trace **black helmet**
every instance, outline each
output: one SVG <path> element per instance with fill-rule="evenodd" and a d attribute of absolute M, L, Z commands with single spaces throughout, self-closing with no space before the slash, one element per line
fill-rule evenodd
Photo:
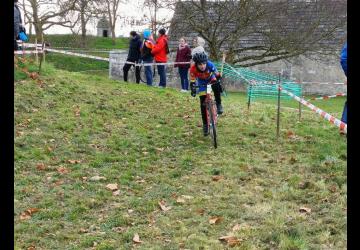
<path fill-rule="evenodd" d="M 196 64 L 207 63 L 208 59 L 208 57 L 206 53 L 204 52 L 200 52 L 202 53 L 198 53 L 194 54 L 192 58 L 195 63 Z"/>
<path fill-rule="evenodd" d="M 165 28 L 161 28 L 159 31 L 159 32 L 161 35 L 165 35 L 166 31 Z"/>

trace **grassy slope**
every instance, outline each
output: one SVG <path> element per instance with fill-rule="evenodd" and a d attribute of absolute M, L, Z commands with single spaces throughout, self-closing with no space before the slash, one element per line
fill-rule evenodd
<path fill-rule="evenodd" d="M 55 53 L 50 53 L 46 55 L 46 61 L 50 62 L 54 64 L 56 68 L 74 72 L 83 71 L 96 71 L 103 74 L 103 75 L 107 75 L 108 67 L 108 63 L 103 61 L 96 61 L 92 59 L 83 58 L 72 56 Z M 120 49 L 127 49 L 129 42 L 127 38 L 116 38 L 116 44 L 113 46 L 111 38 L 107 38 L 91 36 L 88 36 L 86 45 L 85 50 L 91 49 L 92 50 L 98 50 L 105 49 L 103 50 Z M 51 47 L 61 47 L 80 48 L 80 36 L 74 35 L 46 35 L 45 40 L 51 44 Z M 108 57 L 108 53 L 100 53 L 96 52 L 90 53 L 81 51 L 83 52 L 80 53 L 93 55 L 103 57 Z M 29 40 L 34 43 L 34 36 Z"/>
<path fill-rule="evenodd" d="M 17 248 L 26 249 L 32 245 L 39 249 L 130 249 L 134 245 L 132 241 L 134 233 L 138 233 L 142 242 L 137 249 L 224 249 L 218 238 L 230 233 L 234 224 L 241 224 L 240 229 L 232 233 L 243 241 L 237 249 L 346 249 L 346 139 L 339 136 L 337 128 L 310 112 L 304 112 L 302 121 L 297 123 L 297 111 L 285 110 L 281 114 L 282 125 L 280 141 L 275 140 L 275 107 L 270 103 L 253 102 L 250 114 L 246 112 L 246 95 L 232 94 L 224 100 L 225 114 L 219 121 L 219 148 L 215 151 L 210 145 L 209 138 L 204 138 L 201 133 L 198 100 L 171 89 L 164 90 L 128 83 L 118 82 L 99 76 L 57 70 L 45 64 L 42 87 L 30 78 L 15 82 L 15 217 L 15 240 Z M 344 99 L 338 99 L 339 106 L 330 105 L 324 109 L 339 116 Z M 41 209 L 28 220 L 21 220 L 20 215 L 29 208 Z M 119 185 L 120 194 L 116 197 L 105 186 L 111 182 Z M 220 216 L 224 219 L 219 224 L 209 225 L 209 218 L 213 216 Z M 165 212 L 160 210 L 158 204 L 161 199 L 172 209 Z M 183 203 L 175 202 L 182 195 L 192 196 Z M 312 209 L 308 214 L 298 212 L 303 205 Z M 218 173 L 225 178 L 215 182 L 211 177 Z M 90 177 L 105 176 L 106 180 L 90 181 Z M 286 136 L 290 129 L 297 137 L 291 139 Z M 73 164 L 68 161 L 79 159 L 80 163 Z M 203 208 L 203 215 L 197 212 Z M 18 80 L 20 73 L 15 72 Z"/>

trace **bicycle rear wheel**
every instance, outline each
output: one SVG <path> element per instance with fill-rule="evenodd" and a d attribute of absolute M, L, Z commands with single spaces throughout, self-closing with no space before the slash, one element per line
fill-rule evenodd
<path fill-rule="evenodd" d="M 216 110 L 214 101 L 210 101 L 207 106 L 208 120 L 208 127 L 213 143 L 214 148 L 217 148 L 218 142 L 217 144 L 217 139 L 216 122 Z"/>

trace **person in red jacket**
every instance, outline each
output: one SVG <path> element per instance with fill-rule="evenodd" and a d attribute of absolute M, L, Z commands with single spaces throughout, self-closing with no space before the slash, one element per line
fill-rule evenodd
<path fill-rule="evenodd" d="M 168 40 L 168 36 L 167 38 L 166 32 L 164 28 L 159 29 L 159 37 L 156 42 L 151 52 L 154 57 L 156 63 L 165 63 L 167 62 L 168 44 L 167 46 Z M 165 88 L 166 86 L 166 76 L 165 65 L 157 65 L 158 73 L 160 77 L 159 87 Z"/>
<path fill-rule="evenodd" d="M 190 67 L 190 61 L 192 57 L 191 54 L 191 50 L 186 41 L 183 37 L 179 39 L 179 46 L 177 50 L 176 58 L 175 62 L 188 62 L 188 64 L 175 64 L 174 67 L 178 67 L 180 77 L 181 81 L 181 92 L 188 92 L 189 83 L 188 78 L 188 71 Z"/>

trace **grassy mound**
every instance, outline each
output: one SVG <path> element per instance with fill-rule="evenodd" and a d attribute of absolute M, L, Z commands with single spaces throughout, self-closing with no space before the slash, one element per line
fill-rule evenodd
<path fill-rule="evenodd" d="M 281 137 L 277 142 L 275 125 L 276 111 L 275 102 L 254 102 L 249 113 L 246 108 L 246 95 L 232 92 L 223 102 L 225 112 L 218 123 L 219 147 L 213 150 L 209 139 L 202 136 L 198 99 L 171 89 L 159 89 L 136 84 L 113 81 L 104 77 L 59 70 L 48 64 L 44 65 L 43 74 L 34 79 L 26 74 L 21 76 L 20 69 L 34 67 L 31 62 L 23 62 L 15 72 L 15 192 L 14 203 L 15 243 L 18 248 L 27 249 L 32 246 L 41 249 L 129 249 L 136 245 L 141 249 L 223 249 L 229 245 L 241 249 L 346 249 L 346 138 L 340 136 L 337 128 L 310 111 L 304 111 L 300 123 L 296 110 L 283 108 L 281 115 Z M 344 100 L 340 98 L 337 105 L 322 104 L 325 110 L 339 118 Z M 232 240 L 219 240 L 220 236 L 235 236 Z M 141 243 L 135 243 L 137 233 Z"/>

